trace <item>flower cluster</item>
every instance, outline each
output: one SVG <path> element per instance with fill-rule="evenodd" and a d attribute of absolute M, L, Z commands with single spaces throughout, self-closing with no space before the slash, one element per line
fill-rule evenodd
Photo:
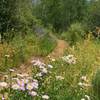
<path fill-rule="evenodd" d="M 25 90 L 29 91 L 29 95 L 31 91 L 32 92 L 38 89 L 39 83 L 38 85 L 38 80 L 33 79 L 29 77 L 24 78 L 26 77 L 21 78 L 19 79 L 20 78 L 12 79 L 16 81 L 13 83 L 11 88 L 15 90 L 20 90 L 25 91 Z"/>
<path fill-rule="evenodd" d="M 8 88 L 8 84 L 5 82 L 0 82 L 0 90 L 3 90 L 4 88 Z"/>
<path fill-rule="evenodd" d="M 33 67 L 35 67 L 39 68 L 39 71 L 36 75 L 36 77 L 42 77 L 48 73 L 50 68 L 51 70 L 53 67 L 53 66 L 49 64 L 50 65 L 47 65 L 42 62 L 38 59 L 39 60 L 34 60 L 32 61 Z"/>
<path fill-rule="evenodd" d="M 62 60 L 69 64 L 76 64 L 76 57 L 75 59 L 74 55 L 67 55 L 69 56 L 64 56 L 63 55 Z"/>
<path fill-rule="evenodd" d="M 90 97 L 91 96 L 85 95 L 84 98 L 80 99 L 83 100 L 91 100 Z"/>
<path fill-rule="evenodd" d="M 2 88 L 2 90 L 3 90 L 7 88 L 8 89 L 9 88 L 13 90 L 25 92 L 25 91 L 28 92 L 29 95 L 33 97 L 40 96 L 41 96 L 42 99 L 45 100 L 49 99 L 49 96 L 45 94 L 43 95 L 42 95 L 38 93 L 38 89 L 40 88 L 39 85 L 39 81 L 36 79 L 30 76 L 28 76 L 30 75 L 25 73 L 23 74 L 16 73 L 16 74 L 17 75 L 8 77 L 8 75 L 6 75 L 9 80 L 10 78 L 10 82 L 6 80 L 8 82 L 0 82 L 0 92 Z M 41 75 L 46 74 L 48 72 L 46 68 L 47 67 L 42 67 L 47 65 L 44 64 L 39 62 L 41 61 L 38 61 L 33 64 L 37 66 L 39 66 L 41 70 Z M 10 71 L 10 75 L 12 75 L 13 71 L 14 73 L 16 72 L 12 69 L 8 70 Z M 48 65 L 48 69 L 50 68 L 54 68 L 53 67 L 52 65 Z M 4 98 L 4 94 L 1 95 L 3 95 L 2 98 Z"/>
<path fill-rule="evenodd" d="M 84 89 L 86 87 L 92 86 L 89 84 L 89 81 L 86 76 L 83 76 L 79 79 L 82 81 L 78 83 L 79 86 Z M 86 95 L 85 94 L 84 98 L 80 99 L 83 100 L 90 100 L 90 96 Z"/>
<path fill-rule="evenodd" d="M 81 82 L 78 83 L 79 86 L 83 88 L 86 87 L 90 87 L 92 85 L 90 85 L 88 80 L 86 76 L 83 76 L 79 79 L 81 79 Z"/>

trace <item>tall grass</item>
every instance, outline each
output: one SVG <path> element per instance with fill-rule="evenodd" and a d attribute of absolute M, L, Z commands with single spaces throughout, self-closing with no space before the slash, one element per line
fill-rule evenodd
<path fill-rule="evenodd" d="M 21 36 L 16 36 L 9 44 L 5 43 L 4 44 L 0 44 L 0 71 L 7 70 L 9 68 L 16 67 L 20 65 L 20 64 L 25 62 L 26 60 L 32 56 L 45 56 L 49 54 L 54 48 L 56 46 L 56 42 L 53 40 L 52 39 L 49 35 L 47 35 L 41 38 L 38 37 L 33 34 L 29 34 L 24 37 L 26 38 L 22 38 Z M 9 57 L 6 57 L 6 55 L 9 55 Z"/>
<path fill-rule="evenodd" d="M 53 73 L 52 74 L 52 78 L 49 77 L 48 80 L 49 80 L 48 85 L 48 89 L 47 87 L 45 91 L 48 91 L 50 94 L 52 98 L 52 100 L 81 100 L 82 98 L 86 98 L 87 94 L 90 98 L 90 100 L 98 100 L 94 94 L 93 88 L 92 85 L 92 80 L 95 74 L 99 67 L 100 61 L 99 57 L 100 55 L 100 49 L 99 44 L 93 41 L 92 41 L 87 40 L 83 42 L 85 43 L 77 43 L 75 47 L 71 47 L 66 49 L 65 54 L 66 55 L 72 54 L 73 55 L 77 58 L 76 63 L 77 64 L 68 64 L 63 61 L 61 60 L 63 59 L 58 59 L 57 61 L 52 63 L 54 67 Z M 60 81 L 57 81 L 55 77 L 55 75 L 59 75 L 64 77 L 64 80 Z M 87 78 L 86 82 L 83 82 L 83 80 L 81 78 L 85 76 Z M 83 83 L 81 82 L 85 83 L 86 86 L 82 86 L 81 88 L 80 83 Z"/>

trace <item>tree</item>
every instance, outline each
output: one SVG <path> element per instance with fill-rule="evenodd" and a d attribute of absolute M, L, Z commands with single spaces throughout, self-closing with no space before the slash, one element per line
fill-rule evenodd
<path fill-rule="evenodd" d="M 82 21 L 85 14 L 86 4 L 87 1 L 85 0 L 41 0 L 41 3 L 38 5 L 37 6 L 38 10 L 36 12 L 35 10 L 37 18 L 39 18 L 43 21 L 44 25 L 47 24 L 45 25 L 51 24 L 55 30 L 56 31 L 62 31 L 67 29 L 70 25 L 72 23 L 76 21 Z"/>
<path fill-rule="evenodd" d="M 0 29 L 1 37 L 4 39 L 6 36 L 8 39 L 8 34 L 11 38 L 13 36 L 11 35 L 15 36 L 13 35 L 15 34 L 11 34 L 12 29 L 13 30 L 19 32 L 25 33 L 25 31 L 26 33 L 28 29 L 31 29 L 33 22 L 34 19 L 32 13 L 32 1 L 30 0 L 23 0 L 25 1 L 21 0 L 0 0 Z M 7 33 L 10 32 L 10 34 Z"/>
<path fill-rule="evenodd" d="M 90 4 L 89 9 L 88 20 L 87 18 L 88 25 L 91 30 L 93 30 L 97 27 L 100 27 L 100 0 L 92 0 Z"/>

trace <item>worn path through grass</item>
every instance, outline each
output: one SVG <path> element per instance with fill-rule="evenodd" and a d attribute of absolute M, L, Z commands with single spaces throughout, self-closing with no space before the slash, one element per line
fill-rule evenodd
<path fill-rule="evenodd" d="M 39 57 L 34 57 L 34 56 L 30 58 L 27 62 L 23 64 L 18 68 L 16 70 L 17 72 L 22 74 L 23 73 L 31 74 L 32 69 L 31 68 L 32 62 L 31 64 L 32 60 L 37 59 L 38 59 L 43 62 L 46 63 L 48 63 L 48 57 L 51 59 L 58 59 L 58 58 L 63 56 L 65 50 L 68 46 L 67 42 L 63 40 L 59 40 L 55 35 L 51 34 L 50 35 L 51 37 L 56 40 L 57 44 L 54 50 L 49 54 L 47 54 L 49 55 L 45 57 L 37 56 Z"/>

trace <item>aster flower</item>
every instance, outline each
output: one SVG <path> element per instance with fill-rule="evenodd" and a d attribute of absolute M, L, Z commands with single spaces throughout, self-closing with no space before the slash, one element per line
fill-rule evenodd
<path fill-rule="evenodd" d="M 42 68 L 44 69 L 41 69 L 41 73 L 46 74 L 48 73 L 48 70 L 46 68 Z"/>
<path fill-rule="evenodd" d="M 29 94 L 34 97 L 35 96 L 39 95 L 36 93 L 38 92 L 32 91 L 30 91 Z"/>
<path fill-rule="evenodd" d="M 23 80 L 21 79 L 22 80 L 19 79 L 18 78 L 17 83 L 19 86 L 24 86 L 25 85 Z"/>
<path fill-rule="evenodd" d="M 37 89 L 38 89 L 38 83 L 36 82 L 31 82 L 33 83 L 29 83 L 26 85 L 26 89 L 32 91 L 30 90 Z"/>
<path fill-rule="evenodd" d="M 69 56 L 64 56 L 63 55 L 62 60 L 69 64 L 76 64 L 76 57 L 75 59 L 74 55 L 67 55 Z"/>
<path fill-rule="evenodd" d="M 34 66 L 45 66 L 44 62 L 43 64 L 39 59 L 37 60 L 33 60 L 32 62 Z"/>
<path fill-rule="evenodd" d="M 32 83 L 33 85 L 33 89 L 38 89 L 39 84 L 37 83 L 39 82 L 34 82 Z"/>
<path fill-rule="evenodd" d="M 26 86 L 26 89 L 31 91 L 33 88 L 33 84 L 32 83 L 28 83 Z"/>
<path fill-rule="evenodd" d="M 24 83 L 25 84 L 26 84 L 30 81 L 29 80 L 25 78 L 23 79 L 22 79 Z"/>

